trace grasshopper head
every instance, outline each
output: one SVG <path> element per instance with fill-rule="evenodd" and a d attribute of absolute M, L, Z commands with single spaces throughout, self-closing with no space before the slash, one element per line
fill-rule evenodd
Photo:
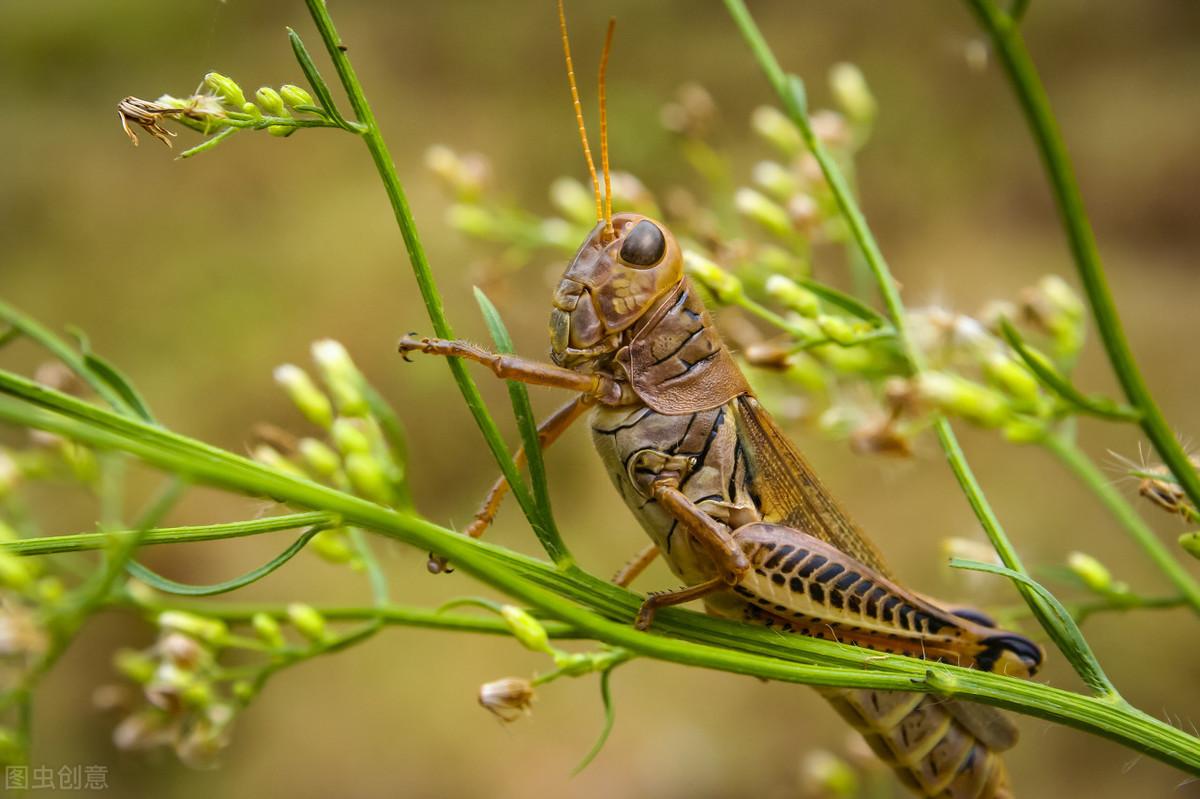
<path fill-rule="evenodd" d="M 551 357 L 556 364 L 573 368 L 588 365 L 612 355 L 622 345 L 625 333 L 635 327 L 684 278 L 681 251 L 673 236 L 663 225 L 640 214 L 623 213 L 612 216 L 612 234 L 608 233 L 603 223 L 597 225 L 569 264 L 555 293 L 550 323 Z"/>

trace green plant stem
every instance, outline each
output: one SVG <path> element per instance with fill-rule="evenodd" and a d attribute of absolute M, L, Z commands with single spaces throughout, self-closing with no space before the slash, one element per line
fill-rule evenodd
<path fill-rule="evenodd" d="M 896 335 L 901 355 L 912 374 L 920 374 L 925 368 L 923 355 L 908 334 L 906 310 L 889 267 L 840 169 L 812 129 L 804 103 L 802 83 L 786 75 L 741 0 L 725 0 L 726 6 L 767 78 L 821 169 L 853 238 L 860 248 L 873 275 Z M 952 471 L 990 541 L 1005 565 L 1017 573 L 1029 575 L 987 500 L 965 457 L 949 422 L 944 416 L 937 416 L 933 425 Z M 1071 645 L 1072 636 L 1063 627 L 1053 609 L 1030 587 L 1018 582 L 1016 587 L 1048 634 L 1081 675 L 1103 671 L 1089 649 L 1080 650 Z"/>
<path fill-rule="evenodd" d="M 368 149 L 384 186 L 406 247 L 417 284 L 436 335 L 442 338 L 453 339 L 454 333 L 445 313 L 432 271 L 392 158 L 361 85 L 322 0 L 305 0 L 359 122 L 364 127 L 360 134 Z M 468 373 L 466 364 L 457 358 L 447 358 L 449 367 L 464 399 L 526 517 L 534 524 L 538 518 L 537 505 L 526 483 L 519 473 L 495 423 L 488 412 L 478 388 Z M 554 555 L 559 566 L 566 567 L 572 562 L 566 548 L 559 540 Z M 549 530 L 546 535 L 557 536 L 555 531 Z"/>
<path fill-rule="evenodd" d="M 140 545 L 165 544 L 226 539 L 309 526 L 328 527 L 336 525 L 336 515 L 324 512 L 305 512 L 248 521 L 208 525 L 150 529 L 141 534 Z M 72 534 L 11 541 L 0 543 L 0 549 L 19 555 L 40 555 L 102 549 L 116 540 L 138 536 L 139 532 L 135 530 Z"/>
<path fill-rule="evenodd" d="M 379 621 L 391 625 L 511 636 L 511 632 L 504 620 L 490 616 L 443 612 L 438 610 L 390 604 L 375 606 L 315 606 L 316 611 L 329 621 Z M 287 620 L 288 614 L 286 605 L 266 603 L 253 603 L 145 601 L 126 598 L 112 604 L 121 607 L 131 607 L 154 613 L 172 610 L 179 610 L 219 619 L 232 623 L 248 623 L 257 614 L 264 614 L 280 620 Z M 543 624 L 551 638 L 572 639 L 584 637 L 568 624 L 544 620 Z"/>
<path fill-rule="evenodd" d="M 1051 185 L 1080 279 L 1088 298 L 1098 331 L 1115 374 L 1130 404 L 1141 413 L 1140 425 L 1164 463 L 1177 478 L 1194 506 L 1200 507 L 1200 479 L 1145 383 L 1128 342 L 1103 268 L 1094 236 L 1063 140 L 1044 89 L 1015 19 L 990 0 L 964 0 L 988 33 L 1030 128 Z"/>
<path fill-rule="evenodd" d="M 347 522 L 447 556 L 463 571 L 593 639 L 624 648 L 636 655 L 764 678 L 822 686 L 934 692 L 1008 708 L 1102 735 L 1190 772 L 1200 774 L 1200 741 L 1111 697 L 1088 697 L 1036 683 L 898 656 L 885 656 L 829 641 L 792 636 L 678 609 L 664 609 L 656 621 L 656 634 L 637 632 L 629 623 L 641 601 L 637 596 L 574 568 L 562 569 L 450 531 L 410 514 L 389 509 L 320 484 L 278 472 L 250 460 L 157 427 L 111 413 L 0 370 L 0 390 L 19 396 L 26 402 L 0 401 L 0 419 L 52 432 L 95 447 L 125 451 L 159 467 L 232 490 L 335 513 Z M 55 409 L 52 413 L 25 403 Z"/>
<path fill-rule="evenodd" d="M 1073 440 L 1062 434 L 1050 434 L 1041 441 L 1042 445 L 1072 472 L 1104 505 L 1139 547 L 1143 550 L 1175 587 L 1195 612 L 1200 613 L 1200 585 L 1171 553 L 1116 487 L 1112 485 L 1106 476 Z"/>

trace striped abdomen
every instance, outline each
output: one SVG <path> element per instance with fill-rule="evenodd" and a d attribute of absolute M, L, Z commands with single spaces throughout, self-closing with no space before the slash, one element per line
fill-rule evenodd
<path fill-rule="evenodd" d="M 1042 661 L 1041 649 L 1023 636 L 991 628 L 950 612 L 914 594 L 823 541 L 790 528 L 760 522 L 740 528 L 733 534 L 752 564 L 752 571 L 732 590 L 749 603 L 779 618 L 781 627 L 815 637 L 836 640 L 883 652 L 902 654 L 1021 677 L 1031 677 Z"/>
<path fill-rule="evenodd" d="M 891 767 L 905 785 L 922 796 L 932 799 L 1013 799 L 1003 762 L 999 754 L 970 731 L 953 713 L 957 704 L 928 694 L 842 689 L 823 689 L 821 693 L 847 722 L 860 732 L 877 756 Z"/>

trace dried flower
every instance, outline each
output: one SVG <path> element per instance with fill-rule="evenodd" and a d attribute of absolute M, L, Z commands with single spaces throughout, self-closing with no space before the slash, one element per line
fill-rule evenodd
<path fill-rule="evenodd" d="M 165 117 L 182 115 L 183 110 L 172 106 L 128 96 L 118 103 L 119 118 L 123 129 L 135 147 L 139 144 L 138 136 L 129 126 L 130 122 L 134 123 L 158 140 L 172 148 L 170 138 L 177 134 L 162 127 L 161 120 Z"/>
<path fill-rule="evenodd" d="M 506 678 L 483 684 L 480 688 L 478 699 L 480 705 L 491 712 L 503 721 L 512 722 L 521 717 L 531 715 L 531 705 L 534 698 L 533 686 L 529 681 L 521 678 Z"/>

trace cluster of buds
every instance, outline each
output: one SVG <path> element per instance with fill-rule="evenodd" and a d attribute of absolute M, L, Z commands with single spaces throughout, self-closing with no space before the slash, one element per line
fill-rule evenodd
<path fill-rule="evenodd" d="M 231 78 L 216 72 L 210 72 L 201 80 L 204 90 L 183 98 L 165 94 L 153 102 L 127 96 L 117 105 L 122 126 L 134 145 L 138 144 L 137 134 L 130 127 L 131 122 L 170 147 L 173 133 L 162 126 L 163 120 L 170 119 L 205 134 L 239 127 L 264 128 L 273 136 L 290 136 L 298 127 L 292 123 L 295 114 L 307 114 L 311 117 L 328 118 L 325 110 L 315 104 L 314 99 L 307 90 L 290 83 L 276 88 L 265 86 L 258 88 L 250 101 L 239 84 Z"/>
<path fill-rule="evenodd" d="M 323 651 L 337 639 L 321 614 L 312 607 L 298 603 L 287 606 L 285 620 L 304 645 L 290 644 L 283 625 L 271 615 L 257 612 L 250 621 L 254 639 L 234 634 L 222 620 L 177 610 L 161 611 L 155 620 L 159 633 L 155 643 L 143 649 L 120 649 L 114 656 L 114 668 L 128 682 L 102 686 L 93 698 L 99 709 L 119 711 L 123 716 L 112 732 L 115 746 L 132 752 L 171 748 L 183 763 L 196 768 L 210 767 L 230 741 L 236 714 L 253 700 L 262 684 L 279 664 L 295 662 Z M 240 665 L 235 675 L 219 661 L 226 652 L 266 654 L 270 660 L 257 666 Z"/>
<path fill-rule="evenodd" d="M 170 610 L 157 616 L 158 639 L 144 650 L 121 649 L 114 656 L 115 669 L 140 692 L 140 698 L 125 686 L 105 686 L 96 693 L 95 702 L 103 709 L 119 710 L 125 715 L 113 730 L 113 741 L 118 748 L 131 751 L 144 751 L 162 748 L 172 748 L 183 763 L 195 767 L 209 767 L 229 742 L 238 704 L 228 688 L 221 683 L 217 659 L 229 636 L 227 626 L 218 620 Z"/>
<path fill-rule="evenodd" d="M 340 343 L 327 339 L 314 343 L 312 353 L 323 388 L 301 367 L 291 364 L 282 365 L 275 370 L 275 379 L 304 417 L 323 432 L 323 437 L 304 437 L 293 443 L 279 440 L 257 444 L 251 453 L 255 459 L 276 469 L 327 484 L 388 507 L 401 507 L 407 504 L 408 493 L 402 447 L 386 435 L 371 398 L 377 396 Z M 348 539 L 348 530 L 338 528 L 320 532 L 309 544 L 313 551 L 332 562 L 362 566 Z"/>

